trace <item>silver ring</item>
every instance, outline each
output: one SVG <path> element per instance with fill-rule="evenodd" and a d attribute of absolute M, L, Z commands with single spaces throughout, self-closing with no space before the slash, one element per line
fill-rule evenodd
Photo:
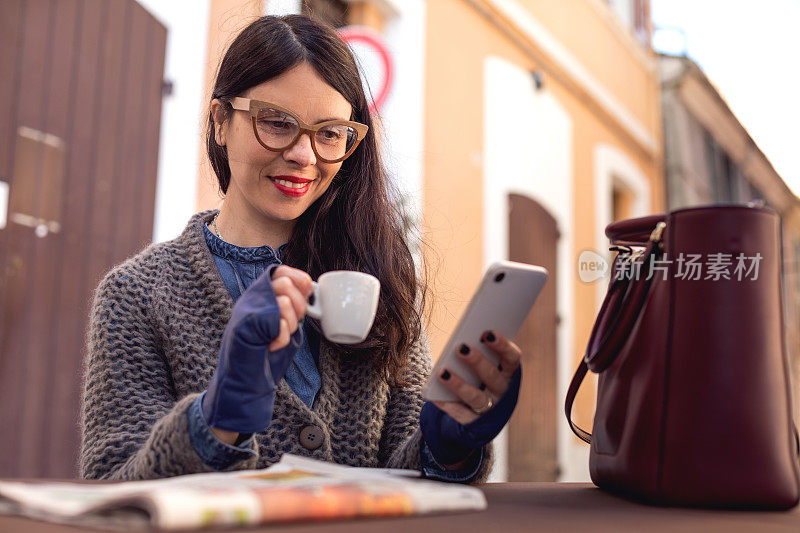
<path fill-rule="evenodd" d="M 492 408 L 494 404 L 492 397 L 488 394 L 486 394 L 487 402 L 484 406 L 478 409 L 472 409 L 475 413 L 480 415 L 486 412 Z"/>

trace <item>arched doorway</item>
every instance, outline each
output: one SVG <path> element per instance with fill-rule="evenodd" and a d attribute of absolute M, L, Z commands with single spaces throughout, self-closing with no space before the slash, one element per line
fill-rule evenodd
<path fill-rule="evenodd" d="M 559 474 L 557 454 L 557 353 L 556 334 L 558 322 L 556 307 L 557 243 L 560 236 L 556 221 L 539 203 L 525 196 L 509 194 L 509 260 L 544 266 L 549 271 L 549 279 L 516 339 L 523 353 L 524 376 L 517 407 L 508 427 L 508 481 L 555 481 Z"/>

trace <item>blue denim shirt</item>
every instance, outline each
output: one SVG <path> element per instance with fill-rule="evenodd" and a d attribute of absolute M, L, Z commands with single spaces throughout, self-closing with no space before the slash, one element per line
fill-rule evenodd
<path fill-rule="evenodd" d="M 224 283 L 235 303 L 242 294 L 269 266 L 282 263 L 281 259 L 285 244 L 278 248 L 277 252 L 269 246 L 249 247 L 241 247 L 233 245 L 217 237 L 208 227 L 204 226 L 205 238 Z M 287 384 L 310 409 L 321 386 L 321 380 L 317 367 L 319 355 L 319 343 L 315 333 L 311 328 L 304 325 L 303 341 L 285 375 Z"/>
<path fill-rule="evenodd" d="M 204 226 L 205 239 L 225 285 L 235 302 L 248 287 L 270 266 L 280 263 L 285 244 L 276 251 L 269 246 L 251 247 L 241 247 L 230 244 L 216 236 L 208 227 Z M 217 470 L 221 470 L 255 453 L 253 449 L 254 440 L 252 436 L 237 445 L 228 445 L 217 439 L 203 417 L 201 404 L 204 393 L 190 407 L 188 414 L 190 440 L 206 464 Z M 319 355 L 319 340 L 312 328 L 304 326 L 303 340 L 285 376 L 288 385 L 307 406 L 312 407 L 315 399 L 321 387 L 321 379 L 317 367 Z"/>
<path fill-rule="evenodd" d="M 277 252 L 269 246 L 251 247 L 239 247 L 222 240 L 204 225 L 205 238 L 224 283 L 235 303 L 241 295 L 269 266 L 281 263 L 285 244 L 278 248 Z M 254 439 L 252 435 L 238 445 L 229 445 L 219 440 L 213 433 L 203 417 L 201 404 L 204 393 L 193 403 L 188 412 L 188 423 L 191 442 L 205 463 L 216 470 L 221 470 L 254 454 Z M 319 358 L 319 339 L 313 329 L 304 326 L 303 342 L 285 376 L 288 385 L 307 406 L 311 407 L 321 386 L 321 379 L 317 366 Z M 484 454 L 478 454 L 460 470 L 447 470 L 437 463 L 423 442 L 421 453 L 422 470 L 427 477 L 450 481 L 466 481 L 476 474 L 481 464 Z"/>

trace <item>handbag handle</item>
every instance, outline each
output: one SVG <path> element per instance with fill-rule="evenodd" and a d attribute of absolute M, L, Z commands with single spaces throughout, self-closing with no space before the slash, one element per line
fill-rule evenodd
<path fill-rule="evenodd" d="M 602 372 L 612 363 L 617 353 L 629 335 L 643 307 L 654 276 L 646 276 L 642 279 L 631 279 L 627 284 L 622 276 L 618 276 L 616 271 L 621 261 L 619 253 L 614 261 L 613 279 L 593 329 L 584 359 L 589 369 L 597 373 Z M 662 236 L 666 223 L 659 220 L 651 231 L 640 261 L 635 256 L 625 260 L 638 262 L 640 269 L 648 264 L 662 251 Z M 618 244 L 620 240 L 614 239 L 613 243 Z"/>
<path fill-rule="evenodd" d="M 575 397 L 588 370 L 599 373 L 610 366 L 639 316 L 652 282 L 652 277 L 625 283 L 623 279 L 615 274 L 620 258 L 619 253 L 614 261 L 613 278 L 592 330 L 586 352 L 570 384 L 565 401 L 565 410 L 568 422 L 573 432 L 587 443 L 591 443 L 591 434 L 576 425 L 571 416 Z M 661 251 L 663 230 L 666 226 L 663 214 L 618 222 L 607 227 L 606 232 L 613 244 L 647 244 L 642 256 L 641 265 L 646 265 Z M 641 237 L 647 228 L 646 224 L 651 224 L 649 237 L 646 241 Z"/>

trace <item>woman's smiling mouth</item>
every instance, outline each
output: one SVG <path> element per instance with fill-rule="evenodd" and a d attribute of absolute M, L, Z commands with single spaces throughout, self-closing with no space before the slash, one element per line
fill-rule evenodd
<path fill-rule="evenodd" d="M 287 175 L 281 175 L 277 176 L 267 176 L 273 184 L 280 192 L 289 197 L 301 197 L 307 193 L 313 180 Z"/>

